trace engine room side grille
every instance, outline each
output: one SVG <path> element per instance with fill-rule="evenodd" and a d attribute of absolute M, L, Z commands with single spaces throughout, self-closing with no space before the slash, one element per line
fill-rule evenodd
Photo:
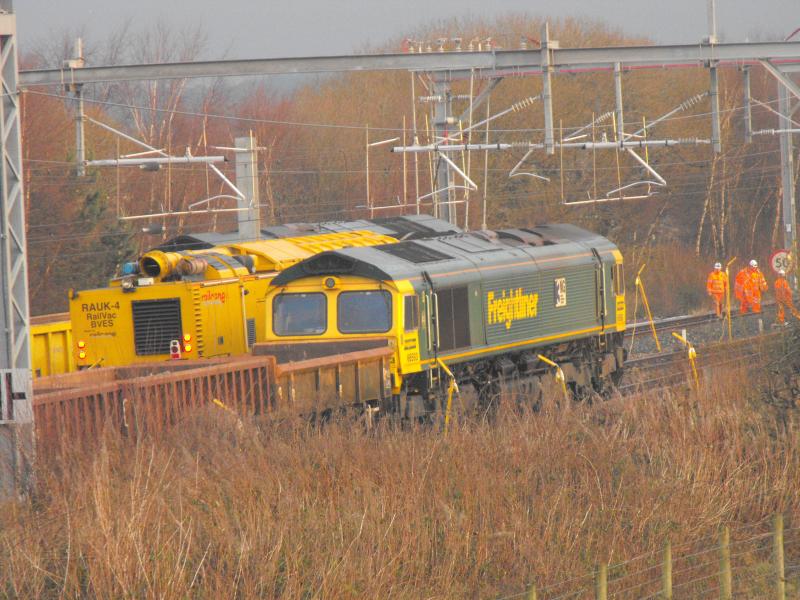
<path fill-rule="evenodd" d="M 182 336 L 181 307 L 179 298 L 166 299 L 133 301 L 132 306 L 135 349 L 137 355 L 151 355 L 170 354 L 170 340 L 181 340 Z"/>
<path fill-rule="evenodd" d="M 253 346 L 256 341 L 256 326 L 254 317 L 249 319 L 248 318 L 246 323 L 247 327 L 247 343 L 249 347 Z"/>
<path fill-rule="evenodd" d="M 451 259 L 454 257 L 414 242 L 409 241 L 374 247 L 375 249 L 405 260 L 412 263 L 418 264 Z"/>

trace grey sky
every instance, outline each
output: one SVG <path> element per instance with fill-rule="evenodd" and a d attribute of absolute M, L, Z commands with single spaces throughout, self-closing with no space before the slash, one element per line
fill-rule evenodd
<path fill-rule="evenodd" d="M 458 16 L 496 16 L 506 12 L 526 12 L 557 17 L 584 16 L 618 25 L 628 33 L 648 36 L 660 43 L 688 43 L 699 41 L 707 32 L 706 0 L 559 0 L 546 2 L 531 0 L 286 0 L 260 2 L 245 0 L 140 0 L 121 2 L 117 0 L 15 0 L 21 50 L 43 38 L 65 30 L 77 31 L 82 27 L 91 37 L 102 38 L 104 31 L 117 27 L 126 19 L 140 20 L 143 26 L 161 18 L 174 25 L 202 23 L 210 33 L 210 42 L 227 51 L 228 58 L 267 57 L 350 53 L 369 44 L 378 44 L 432 21 Z M 748 37 L 773 38 L 787 35 L 800 25 L 800 0 L 717 0 L 718 32 L 726 41 L 740 41 Z"/>

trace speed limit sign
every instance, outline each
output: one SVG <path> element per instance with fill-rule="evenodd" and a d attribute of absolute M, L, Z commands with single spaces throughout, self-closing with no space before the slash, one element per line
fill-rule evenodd
<path fill-rule="evenodd" d="M 782 270 L 787 273 L 790 271 L 791 263 L 790 254 L 788 250 L 776 250 L 770 257 L 770 265 L 773 271 L 777 274 Z"/>

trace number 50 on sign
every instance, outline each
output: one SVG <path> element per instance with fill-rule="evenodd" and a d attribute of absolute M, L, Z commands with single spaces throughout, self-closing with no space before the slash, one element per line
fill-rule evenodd
<path fill-rule="evenodd" d="M 792 258 L 790 252 L 787 250 L 775 250 L 770 257 L 770 265 L 775 274 L 779 274 L 779 271 L 783 270 L 787 273 L 792 269 Z"/>

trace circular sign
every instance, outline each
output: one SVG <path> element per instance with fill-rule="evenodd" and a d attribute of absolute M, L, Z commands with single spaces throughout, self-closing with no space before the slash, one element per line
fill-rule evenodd
<path fill-rule="evenodd" d="M 791 263 L 790 252 L 787 250 L 775 250 L 770 257 L 770 266 L 777 276 L 781 270 L 787 273 L 790 271 Z"/>

